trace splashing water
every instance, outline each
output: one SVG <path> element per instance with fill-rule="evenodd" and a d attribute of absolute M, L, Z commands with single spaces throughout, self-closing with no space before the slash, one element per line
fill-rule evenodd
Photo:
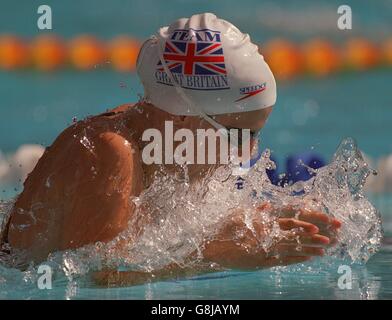
<path fill-rule="evenodd" d="M 363 188 L 367 178 L 370 174 L 375 172 L 369 168 L 355 142 L 352 138 L 348 138 L 342 141 L 336 152 L 330 165 L 319 169 L 315 178 L 310 183 L 314 186 L 309 190 L 308 195 L 318 200 L 321 204 L 320 208 L 325 212 L 333 216 L 342 222 L 342 227 L 338 239 L 338 245 L 334 247 L 330 250 L 330 255 L 336 256 L 342 258 L 350 259 L 354 262 L 365 262 L 379 249 L 383 234 L 380 214 L 366 198 L 363 192 Z"/>
<path fill-rule="evenodd" d="M 12 207 L 14 203 L 13 199 L 12 201 L 0 201 L 0 238 L 1 240 L 4 231 L 8 222 L 11 212 Z"/>
<path fill-rule="evenodd" d="M 129 228 L 109 243 L 97 243 L 74 250 L 52 253 L 47 262 L 69 278 L 86 274 L 90 271 L 100 269 L 104 266 L 112 268 L 149 271 L 159 269 L 172 263 L 182 266 L 201 262 L 202 258 L 201 250 L 204 240 L 214 238 L 224 222 L 235 210 L 242 209 L 246 223 L 261 204 L 268 202 L 275 208 L 281 208 L 287 206 L 320 210 L 340 220 L 343 224 L 338 235 L 338 245 L 329 249 L 328 255 L 332 257 L 348 259 L 354 263 L 367 261 L 380 247 L 382 232 L 380 215 L 364 195 L 362 190 L 367 177 L 371 172 L 352 138 L 347 138 L 342 141 L 329 165 L 316 170 L 313 178 L 305 182 L 300 181 L 292 185 L 283 187 L 272 185 L 267 176 L 265 169 L 272 169 L 275 165 L 270 159 L 270 151 L 266 150 L 259 161 L 248 170 L 241 190 L 236 187 L 238 175 L 232 174 L 238 169 L 231 166 L 221 167 L 207 175 L 202 181 L 190 184 L 185 166 L 182 175 L 167 175 L 163 170 L 158 172 L 152 185 L 138 197 L 131 199 L 136 206 L 136 214 L 129 224 Z M 280 229 L 277 222 L 278 216 L 259 210 L 260 217 L 270 226 L 267 236 L 259 243 L 266 252 L 280 239 L 285 238 L 285 232 Z M 248 228 L 252 230 L 252 223 L 247 223 Z M 0 225 L 4 224 L 0 215 Z M 0 208 L 3 213 L 9 211 Z M 190 261 L 189 256 L 195 257 Z"/>

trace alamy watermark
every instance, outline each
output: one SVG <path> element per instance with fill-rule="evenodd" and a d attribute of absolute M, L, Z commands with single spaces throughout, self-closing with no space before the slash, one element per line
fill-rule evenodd
<path fill-rule="evenodd" d="M 352 288 L 352 270 L 350 266 L 346 265 L 340 265 L 337 270 L 338 274 L 342 274 L 338 279 L 338 285 L 339 289 L 344 290 L 351 290 Z"/>
<path fill-rule="evenodd" d="M 48 5 L 40 5 L 37 10 L 37 14 L 39 14 L 40 15 L 37 21 L 37 25 L 38 29 L 43 30 L 51 30 L 52 28 L 52 10 L 50 6 Z"/>
<path fill-rule="evenodd" d="M 174 132 L 173 121 L 165 121 L 164 132 L 154 128 L 147 129 L 143 132 L 142 141 L 147 142 L 142 151 L 142 159 L 145 164 L 177 164 L 181 165 L 186 164 L 226 164 L 231 163 L 236 165 L 241 163 L 241 159 L 249 159 L 250 155 L 250 145 L 251 135 L 249 129 L 232 129 L 228 130 L 224 129 L 197 129 L 196 132 L 186 128 L 179 129 Z M 241 153 L 238 152 L 241 148 Z"/>
<path fill-rule="evenodd" d="M 337 26 L 339 30 L 351 30 L 352 28 L 352 10 L 350 6 L 348 5 L 342 5 L 338 7 L 337 12 L 340 15 L 337 21 Z"/>
<path fill-rule="evenodd" d="M 43 290 L 51 290 L 52 288 L 52 279 L 53 275 L 52 268 L 49 266 L 45 264 L 43 264 L 39 266 L 37 272 L 39 275 L 37 281 L 37 283 L 38 289 Z"/>

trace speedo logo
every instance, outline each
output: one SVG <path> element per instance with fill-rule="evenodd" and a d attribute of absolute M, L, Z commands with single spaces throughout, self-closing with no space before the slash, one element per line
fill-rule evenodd
<path fill-rule="evenodd" d="M 265 83 L 257 85 L 254 85 L 246 87 L 240 88 L 240 94 L 243 96 L 241 97 L 234 102 L 237 102 L 243 100 L 258 94 L 262 92 L 266 89 L 266 81 Z"/>

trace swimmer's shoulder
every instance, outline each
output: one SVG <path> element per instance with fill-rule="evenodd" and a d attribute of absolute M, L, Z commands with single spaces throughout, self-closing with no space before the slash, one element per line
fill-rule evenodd
<path fill-rule="evenodd" d="M 129 135 L 129 131 L 126 126 L 119 134 L 119 129 L 121 128 L 121 123 L 127 123 L 127 116 L 128 112 L 134 109 L 137 103 L 127 103 L 108 110 L 105 112 L 94 116 L 90 116 L 84 119 L 79 120 L 66 128 L 60 133 L 52 144 L 52 145 L 46 148 L 45 155 L 48 153 L 53 154 L 62 154 L 64 150 L 71 148 L 73 149 L 75 145 L 80 145 L 87 141 L 92 144 L 101 142 L 103 134 L 105 136 L 116 133 L 121 135 L 131 142 Z M 132 143 L 132 148 L 137 145 Z"/>
<path fill-rule="evenodd" d="M 129 110 L 130 108 L 134 107 L 135 104 L 131 103 L 127 103 L 129 104 L 123 104 L 116 107 L 108 110 L 106 112 L 99 114 L 102 116 L 107 116 L 124 113 L 125 112 Z"/>
<path fill-rule="evenodd" d="M 79 145 L 87 142 L 92 144 L 97 143 L 101 140 L 101 137 L 107 133 L 113 133 L 118 132 L 117 125 L 127 112 L 127 110 L 131 109 L 137 104 L 129 103 L 128 104 L 124 104 L 97 115 L 87 117 L 78 121 L 76 121 L 71 125 L 66 128 L 59 134 L 51 145 L 46 148 L 44 155 L 51 154 L 61 154 L 71 146 L 72 150 L 75 145 Z"/>
<path fill-rule="evenodd" d="M 98 132 L 101 131 L 111 131 L 111 127 L 115 126 L 116 120 L 120 120 L 125 116 L 127 112 L 135 107 L 136 103 L 126 103 L 128 104 L 123 104 L 111 109 L 109 109 L 102 113 L 96 115 L 88 116 L 86 118 L 76 121 L 62 131 L 57 138 L 55 142 L 59 140 L 68 140 L 70 137 L 75 136 L 81 133 L 86 132 L 86 128 L 90 134 L 94 131 Z"/>
<path fill-rule="evenodd" d="M 122 115 L 128 111 L 134 108 L 137 104 L 138 103 L 126 103 L 128 104 L 123 104 L 111 109 L 109 109 L 106 111 L 102 113 L 97 115 L 96 117 L 106 117 L 111 118 L 116 117 Z"/>

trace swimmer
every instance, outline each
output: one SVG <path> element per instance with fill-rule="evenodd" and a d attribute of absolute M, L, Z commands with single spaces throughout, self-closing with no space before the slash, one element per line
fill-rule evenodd
<path fill-rule="evenodd" d="M 156 173 L 162 166 L 154 164 L 145 164 L 141 154 L 147 142 L 142 139 L 145 130 L 154 128 L 164 133 L 164 121 L 173 121 L 174 131 L 185 127 L 195 133 L 197 129 L 228 128 L 248 129 L 254 133 L 262 129 L 276 101 L 276 85 L 272 73 L 248 35 L 241 33 L 234 25 L 208 12 L 177 20 L 169 26 L 161 29 L 143 44 L 137 62 L 137 71 L 145 90 L 144 97 L 139 103 L 122 105 L 107 112 L 78 122 L 65 129 L 45 152 L 24 183 L 24 190 L 16 199 L 7 227 L 1 241 L 12 251 L 23 252 L 24 263 L 44 261 L 50 253 L 63 250 L 74 249 L 97 242 L 108 242 L 128 228 L 134 228 L 136 233 L 150 223 L 141 216 L 137 225 L 128 226 L 136 212 L 134 203 L 129 200 L 150 186 Z M 326 248 L 336 242 L 336 232 L 340 226 L 340 222 L 320 212 L 303 209 L 299 213 L 291 208 L 270 208 L 267 202 L 254 212 L 253 226 L 257 236 L 247 228 L 241 208 L 232 213 L 223 223 L 214 240 L 208 240 L 202 245 L 204 265 L 218 265 L 223 268 L 245 269 L 249 270 L 304 262 L 324 254 Z M 135 284 L 153 279 L 163 279 L 183 274 L 212 271 L 205 267 L 201 270 L 183 270 L 180 266 L 171 265 L 154 273 L 105 271 L 95 273 L 95 280 L 101 284 L 120 285 Z M 260 210 L 279 215 L 278 223 L 281 230 L 291 230 L 292 237 L 278 243 L 273 248 L 275 255 L 270 255 L 258 246 L 259 239 L 265 236 L 265 228 L 260 220 Z M 219 166 L 207 164 L 189 164 L 188 168 L 189 182 L 194 183 Z M 174 174 L 182 168 L 174 164 L 167 164 L 163 166 L 168 174 Z M 247 235 L 240 244 L 232 239 L 238 230 L 243 230 Z M 251 146 L 258 143 L 252 134 Z"/>

